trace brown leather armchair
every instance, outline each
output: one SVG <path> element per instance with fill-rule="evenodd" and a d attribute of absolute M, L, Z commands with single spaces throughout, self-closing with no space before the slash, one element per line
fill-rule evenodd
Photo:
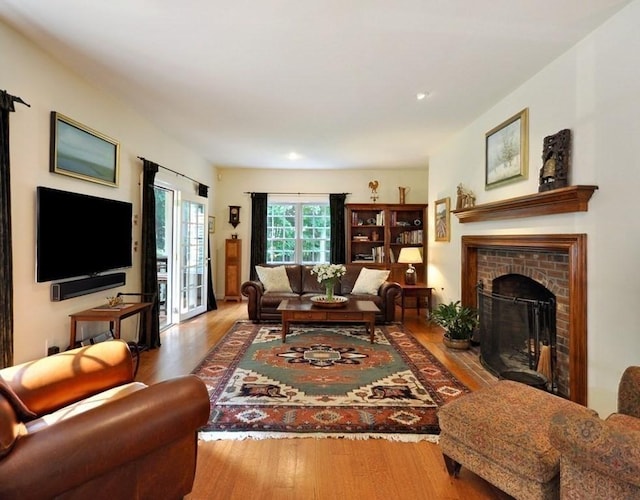
<path fill-rule="evenodd" d="M 209 400 L 205 384 L 195 376 L 180 377 L 148 386 L 134 381 L 132 357 L 125 341 L 116 340 L 71 350 L 49 357 L 0 370 L 0 499 L 56 498 L 67 499 L 178 499 L 190 492 L 194 479 L 197 453 L 197 429 L 208 421 Z"/>

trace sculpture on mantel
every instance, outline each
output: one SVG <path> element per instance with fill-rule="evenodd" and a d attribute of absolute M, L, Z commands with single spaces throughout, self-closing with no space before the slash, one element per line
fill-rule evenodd
<path fill-rule="evenodd" d="M 553 135 L 548 136 L 544 138 L 542 158 L 543 164 L 540 170 L 539 179 L 539 192 L 547 191 L 564 187 L 568 185 L 568 174 L 571 162 L 571 131 L 568 129 L 564 129 Z"/>
<path fill-rule="evenodd" d="M 461 182 L 457 187 L 456 210 L 460 209 L 469 208 L 475 206 L 476 199 L 474 194 L 471 190 L 465 189 Z"/>

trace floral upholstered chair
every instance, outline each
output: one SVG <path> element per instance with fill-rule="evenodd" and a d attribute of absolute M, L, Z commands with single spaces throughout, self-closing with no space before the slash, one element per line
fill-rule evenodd
<path fill-rule="evenodd" d="M 611 415 L 605 420 L 592 416 L 562 412 L 553 417 L 550 429 L 552 445 L 560 451 L 560 489 L 561 499 L 625 499 L 640 498 L 640 367 L 634 366 L 626 369 L 621 378 L 618 393 L 618 412 Z"/>

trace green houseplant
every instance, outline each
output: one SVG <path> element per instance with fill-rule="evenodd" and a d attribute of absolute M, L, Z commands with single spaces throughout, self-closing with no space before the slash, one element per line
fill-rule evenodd
<path fill-rule="evenodd" d="M 445 329 L 444 342 L 448 347 L 465 349 L 470 347 L 470 340 L 473 333 L 478 324 L 477 310 L 461 305 L 460 300 L 446 304 L 440 304 L 433 312 L 431 318 L 434 322 L 441 326 Z"/>

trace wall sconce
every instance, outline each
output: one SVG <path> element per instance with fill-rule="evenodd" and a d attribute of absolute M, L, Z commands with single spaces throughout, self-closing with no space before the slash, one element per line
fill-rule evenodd
<path fill-rule="evenodd" d="M 237 226 L 240 222 L 240 206 L 229 206 L 229 222 L 235 229 Z"/>
<path fill-rule="evenodd" d="M 398 263 L 404 263 L 409 264 L 408 268 L 405 274 L 405 285 L 416 285 L 416 271 L 412 264 L 423 263 L 422 256 L 419 247 L 405 247 L 401 249 L 398 259 Z"/>

